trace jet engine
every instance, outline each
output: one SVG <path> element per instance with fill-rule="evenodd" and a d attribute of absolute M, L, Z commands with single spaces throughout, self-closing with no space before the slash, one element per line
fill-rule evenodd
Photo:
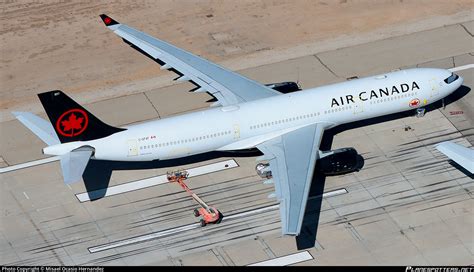
<path fill-rule="evenodd" d="M 266 84 L 264 85 L 266 86 L 284 94 L 293 92 L 300 91 L 301 89 L 296 82 L 282 82 L 278 83 L 274 83 Z"/>
<path fill-rule="evenodd" d="M 360 164 L 359 156 L 357 152 L 354 148 L 342 148 L 340 149 L 332 150 L 330 151 L 320 152 L 320 157 L 316 164 L 316 171 L 317 171 L 326 175 L 338 175 L 360 170 Z"/>
<path fill-rule="evenodd" d="M 357 152 L 354 148 L 342 148 L 338 149 L 329 151 L 320 151 L 320 158 L 317 160 L 315 170 L 327 176 L 344 174 L 360 170 L 364 164 L 363 159 Z M 271 179 L 272 177 L 272 172 L 270 169 L 270 165 L 267 161 L 267 163 L 258 163 L 255 168 L 258 175 L 262 178 Z"/>

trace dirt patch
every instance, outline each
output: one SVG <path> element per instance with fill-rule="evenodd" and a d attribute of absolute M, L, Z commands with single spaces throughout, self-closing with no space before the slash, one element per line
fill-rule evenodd
<path fill-rule="evenodd" d="M 374 0 L 370 1 L 333 0 L 317 1 L 184 1 L 161 0 L 157 1 L 124 2 L 76 1 L 48 1 L 44 3 L 20 1 L 8 1 L 3 4 L 0 20 L 0 42 L 1 46 L 0 71 L 0 102 L 1 120 L 12 119 L 7 112 L 17 109 L 38 111 L 37 93 L 54 89 L 62 89 L 68 93 L 77 94 L 90 100 L 121 95 L 134 90 L 125 90 L 125 86 L 137 89 L 159 87 L 159 80 L 155 87 L 149 81 L 164 76 L 167 80 L 169 72 L 161 71 L 157 64 L 131 49 L 101 24 L 98 14 L 106 13 L 115 19 L 209 59 L 224 64 L 231 60 L 244 60 L 252 54 L 253 62 L 246 61 L 246 65 L 258 65 L 260 60 L 265 62 L 264 56 L 286 49 L 348 35 L 369 33 L 373 31 L 439 17 L 437 24 L 441 27 L 446 18 L 461 12 L 472 11 L 474 3 L 470 0 L 446 1 L 439 0 L 421 1 Z"/>

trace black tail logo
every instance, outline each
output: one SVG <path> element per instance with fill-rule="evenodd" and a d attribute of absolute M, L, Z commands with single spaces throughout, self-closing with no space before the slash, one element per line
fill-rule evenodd
<path fill-rule="evenodd" d="M 56 131 L 60 134 L 66 137 L 72 137 L 77 136 L 83 133 L 86 129 L 88 125 L 89 120 L 88 116 L 86 112 L 80 109 L 72 109 L 63 113 L 58 119 L 56 123 Z"/>
<path fill-rule="evenodd" d="M 125 130 L 124 128 L 113 127 L 103 122 L 88 111 L 65 94 L 59 90 L 47 92 L 38 94 L 41 102 L 52 124 L 61 143 L 64 143 L 76 141 L 88 141 L 106 137 L 115 133 Z"/>

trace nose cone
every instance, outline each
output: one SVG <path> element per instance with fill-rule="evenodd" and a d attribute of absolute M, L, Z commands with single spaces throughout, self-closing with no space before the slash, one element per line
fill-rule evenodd
<path fill-rule="evenodd" d="M 445 88 L 447 94 L 453 93 L 455 91 L 463 84 L 464 79 L 456 74 L 448 70 L 442 70 L 444 71 L 440 71 L 440 76 L 443 81 Z"/>
<path fill-rule="evenodd" d="M 454 92 L 460 88 L 463 83 L 464 79 L 460 76 L 453 74 L 453 75 L 457 77 L 455 80 L 446 85 L 448 89 L 449 94 L 453 93 Z"/>
<path fill-rule="evenodd" d="M 458 89 L 462 85 L 464 80 L 463 77 L 459 76 L 459 77 L 454 83 L 453 81 L 454 86 L 452 87 L 454 87 L 454 91 Z"/>

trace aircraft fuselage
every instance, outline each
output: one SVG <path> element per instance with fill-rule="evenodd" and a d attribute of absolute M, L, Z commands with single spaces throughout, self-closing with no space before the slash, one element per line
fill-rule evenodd
<path fill-rule="evenodd" d="M 127 130 L 100 139 L 84 142 L 73 142 L 48 147 L 43 150 L 44 154 L 60 155 L 85 145 L 95 148 L 93 159 L 123 161 L 143 161 L 172 159 L 217 150 L 235 150 L 252 148 L 265 141 L 293 130 L 315 123 L 323 124 L 326 129 L 342 124 L 404 111 L 428 105 L 445 97 L 460 87 L 463 80 L 459 78 L 449 84 L 444 81 L 452 74 L 449 70 L 428 68 L 418 68 L 392 72 L 380 75 L 357 79 L 238 104 L 224 107 L 215 107 L 204 110 L 127 126 Z"/>

